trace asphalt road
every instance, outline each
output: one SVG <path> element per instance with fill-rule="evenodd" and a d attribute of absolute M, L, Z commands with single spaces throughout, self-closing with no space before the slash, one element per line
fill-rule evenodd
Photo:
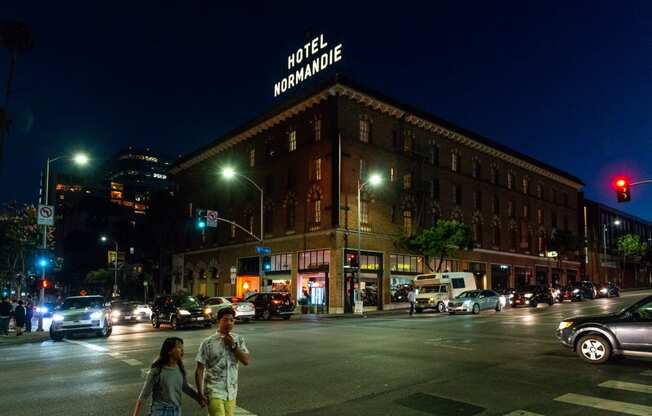
<path fill-rule="evenodd" d="M 435 415 L 456 416 L 489 415 L 652 415 L 652 360 L 617 359 L 601 366 L 587 365 L 557 342 L 553 332 L 562 318 L 582 314 L 597 314 L 615 311 L 652 292 L 627 293 L 621 298 L 542 306 L 536 309 L 507 309 L 499 313 L 492 311 L 475 316 L 428 313 L 410 317 L 406 314 L 368 318 L 274 321 L 237 324 L 236 331 L 245 337 L 252 356 L 252 365 L 240 368 L 239 414 L 274 415 Z M 215 330 L 154 330 L 147 324 L 115 327 L 109 339 L 88 338 L 0 347 L 0 414 L 9 416 L 30 415 L 128 415 L 144 381 L 143 372 L 155 357 L 164 338 L 173 335 L 185 338 L 185 364 L 190 372 L 194 371 L 194 358 L 200 341 Z M 203 415 L 207 413 L 185 397 L 183 415 Z M 620 412 L 597 409 L 589 406 L 615 406 Z M 567 399 L 583 405 L 567 403 Z"/>

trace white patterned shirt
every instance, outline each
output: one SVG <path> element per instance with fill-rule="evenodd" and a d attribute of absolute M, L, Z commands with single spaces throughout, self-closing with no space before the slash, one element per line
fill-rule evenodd
<path fill-rule="evenodd" d="M 205 366 L 204 379 L 204 388 L 205 394 L 209 397 L 215 397 L 224 400 L 235 400 L 237 396 L 238 372 L 239 362 L 232 349 L 229 348 L 223 343 L 223 334 L 217 333 L 204 339 L 200 345 L 196 360 Z M 241 352 L 247 353 L 249 352 L 245 344 L 243 337 L 234 333 L 230 333 Z"/>

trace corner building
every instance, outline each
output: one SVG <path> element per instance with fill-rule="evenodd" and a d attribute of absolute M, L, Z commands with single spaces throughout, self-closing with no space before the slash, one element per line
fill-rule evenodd
<path fill-rule="evenodd" d="M 174 231 L 177 253 L 172 258 L 172 291 L 184 290 L 193 294 L 239 296 L 250 290 L 288 290 L 304 312 L 339 314 L 352 311 L 355 261 L 360 243 L 361 292 L 366 310 L 406 307 L 406 288 L 417 274 L 434 270 L 436 261 L 410 252 L 402 241 L 440 218 L 454 218 L 472 225 L 476 248 L 444 261 L 441 270 L 474 272 L 479 287 L 499 289 L 527 284 L 562 284 L 579 278 L 580 264 L 574 254 L 558 262 L 545 247 L 554 229 L 568 229 L 577 235 L 582 182 L 573 176 L 429 114 L 337 77 L 298 97 L 290 99 L 268 113 L 178 161 L 170 171 L 179 187 L 177 208 L 180 218 Z M 259 191 L 245 180 L 227 181 L 218 174 L 223 166 L 231 166 L 263 187 L 264 245 L 272 248 L 271 267 L 260 280 L 254 239 L 232 225 L 220 222 L 217 229 L 195 230 L 192 217 L 195 208 L 218 210 L 220 218 L 231 219 L 258 236 L 260 227 Z M 371 173 L 380 173 L 385 181 L 378 187 L 365 186 L 361 193 L 360 220 L 361 239 L 358 243 L 357 192 L 359 183 L 364 183 Z"/>

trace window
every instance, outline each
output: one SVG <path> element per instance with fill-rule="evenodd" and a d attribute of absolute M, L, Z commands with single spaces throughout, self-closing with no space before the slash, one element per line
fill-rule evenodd
<path fill-rule="evenodd" d="M 473 239 L 475 243 L 479 246 L 483 245 L 482 244 L 482 225 L 479 223 L 474 223 L 472 227 Z"/>
<path fill-rule="evenodd" d="M 316 119 L 314 123 L 314 138 L 315 142 L 320 142 L 321 140 L 321 135 L 322 123 L 321 119 Z"/>
<path fill-rule="evenodd" d="M 360 220 L 362 224 L 369 224 L 368 209 L 368 201 L 367 201 L 363 199 L 359 202 L 361 203 L 360 210 L 361 219 Z"/>
<path fill-rule="evenodd" d="M 403 152 L 408 153 L 412 152 L 413 148 L 413 137 L 412 133 L 408 131 L 405 135 L 403 143 Z"/>
<path fill-rule="evenodd" d="M 514 202 L 512 201 L 508 201 L 508 216 L 511 218 L 515 217 L 514 216 L 515 211 L 514 208 Z"/>
<path fill-rule="evenodd" d="M 494 195 L 492 201 L 492 212 L 494 215 L 498 215 L 500 214 L 500 210 L 499 199 L 497 195 Z"/>
<path fill-rule="evenodd" d="M 472 176 L 477 179 L 479 179 L 481 174 L 480 170 L 481 170 L 480 162 L 478 160 L 474 160 L 473 162 L 472 169 Z"/>
<path fill-rule="evenodd" d="M 321 201 L 322 200 L 318 199 L 313 202 L 314 207 L 313 210 L 313 224 L 317 225 L 321 223 Z"/>
<path fill-rule="evenodd" d="M 361 158 L 359 161 L 359 178 L 365 178 L 367 177 L 366 168 L 366 160 Z"/>
<path fill-rule="evenodd" d="M 317 158 L 314 162 L 314 179 L 318 181 L 322 179 L 322 175 L 321 166 L 322 159 L 321 158 Z"/>
<path fill-rule="evenodd" d="M 439 179 L 435 179 L 431 182 L 432 190 L 432 198 L 438 200 L 440 197 L 440 186 Z"/>
<path fill-rule="evenodd" d="M 255 167 L 255 148 L 251 148 L 249 152 L 249 161 L 250 167 Z"/>
<path fill-rule="evenodd" d="M 537 211 L 537 223 L 540 225 L 544 224 L 543 223 L 543 210 L 540 208 L 538 208 Z"/>
<path fill-rule="evenodd" d="M 282 254 L 278 254 L 270 256 L 271 272 L 283 271 L 290 271 L 292 263 L 292 255 L 289 253 L 284 253 Z"/>
<path fill-rule="evenodd" d="M 295 151 L 297 147 L 296 130 L 292 130 L 289 134 L 289 152 Z"/>
<path fill-rule="evenodd" d="M 498 184 L 498 171 L 497 167 L 493 166 L 492 165 L 490 172 L 490 180 L 492 184 Z"/>
<path fill-rule="evenodd" d="M 390 182 L 392 182 L 392 184 L 395 180 L 395 170 L 392 166 L 390 169 Z"/>
<path fill-rule="evenodd" d="M 473 195 L 474 201 L 474 208 L 477 210 L 481 210 L 482 208 L 482 195 L 481 191 L 475 191 Z"/>
<path fill-rule="evenodd" d="M 451 155 L 451 170 L 454 172 L 458 172 L 460 160 L 459 154 L 455 152 L 454 151 Z"/>
<path fill-rule="evenodd" d="M 513 250 L 517 250 L 518 244 L 518 233 L 516 229 L 514 229 L 510 231 L 510 241 L 511 249 Z"/>
<path fill-rule="evenodd" d="M 423 273 L 423 268 L 424 258 L 420 256 L 398 255 L 390 255 L 390 271 L 398 272 L 413 273 Z"/>
<path fill-rule="evenodd" d="M 492 245 L 495 247 L 499 247 L 500 245 L 500 227 L 497 225 L 495 225 L 493 229 L 493 234 Z"/>
<path fill-rule="evenodd" d="M 287 203 L 286 210 L 286 229 L 289 230 L 293 230 L 295 227 L 295 214 L 296 206 L 294 201 L 290 201 Z"/>
<path fill-rule="evenodd" d="M 453 186 L 453 201 L 455 205 L 461 205 L 462 203 L 462 186 L 458 184 Z"/>
<path fill-rule="evenodd" d="M 368 143 L 369 141 L 369 130 L 370 124 L 368 120 L 364 119 L 360 119 L 359 124 L 359 139 L 361 142 Z"/>
<path fill-rule="evenodd" d="M 537 198 L 541 199 L 542 197 L 542 186 L 541 184 L 537 184 L 536 191 Z"/>
<path fill-rule="evenodd" d="M 542 236 L 538 236 L 537 243 L 538 253 L 543 253 L 544 251 L 544 241 Z"/>
<path fill-rule="evenodd" d="M 464 278 L 454 278 L 450 280 L 454 289 L 461 289 L 465 288 L 465 285 Z"/>
<path fill-rule="evenodd" d="M 432 165 L 439 166 L 439 148 L 436 144 L 432 144 L 430 148 L 430 162 Z"/>
<path fill-rule="evenodd" d="M 404 190 L 408 190 L 411 189 L 412 185 L 412 174 L 410 173 L 408 173 L 403 176 L 403 188 Z"/>
<path fill-rule="evenodd" d="M 529 206 L 526 202 L 523 206 L 523 216 L 524 218 L 528 218 L 529 214 Z"/>
<path fill-rule="evenodd" d="M 298 256 L 298 270 L 315 269 L 319 268 L 330 265 L 330 250 L 314 250 L 310 251 L 300 252 Z"/>
<path fill-rule="evenodd" d="M 522 180 L 522 187 L 523 193 L 527 195 L 528 193 L 529 183 L 528 179 L 524 177 Z"/>
<path fill-rule="evenodd" d="M 552 228 L 557 228 L 557 213 L 553 211 L 551 214 L 551 224 Z"/>
<path fill-rule="evenodd" d="M 510 171 L 507 175 L 507 188 L 511 190 L 512 188 L 513 190 L 513 184 L 514 176 Z"/>
<path fill-rule="evenodd" d="M 408 236 L 412 236 L 412 211 L 408 209 L 407 209 L 403 211 L 403 224 L 404 234 Z"/>
<path fill-rule="evenodd" d="M 236 226 L 233 224 L 231 224 L 231 229 L 230 236 L 231 238 L 235 238 L 236 234 Z"/>

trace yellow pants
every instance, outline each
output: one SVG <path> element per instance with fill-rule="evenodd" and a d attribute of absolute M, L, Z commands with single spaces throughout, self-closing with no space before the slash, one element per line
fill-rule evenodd
<path fill-rule="evenodd" d="M 234 414 L 236 404 L 236 400 L 223 400 L 216 397 L 210 397 L 208 407 L 208 412 L 210 416 L 233 416 Z"/>

